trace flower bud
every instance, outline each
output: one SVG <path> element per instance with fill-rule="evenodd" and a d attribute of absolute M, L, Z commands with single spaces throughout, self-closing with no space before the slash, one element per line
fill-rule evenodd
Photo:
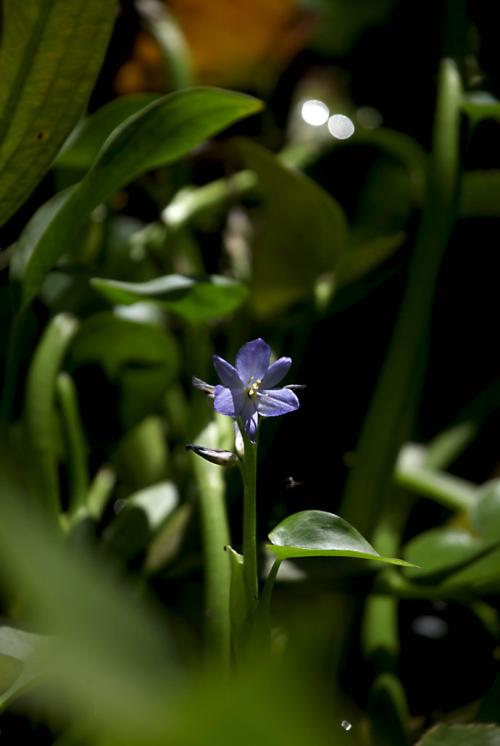
<path fill-rule="evenodd" d="M 208 448 L 200 445 L 192 444 L 186 445 L 186 449 L 193 451 L 197 455 L 210 462 L 220 466 L 229 467 L 236 465 L 238 462 L 238 456 L 233 452 L 225 450 Z"/>

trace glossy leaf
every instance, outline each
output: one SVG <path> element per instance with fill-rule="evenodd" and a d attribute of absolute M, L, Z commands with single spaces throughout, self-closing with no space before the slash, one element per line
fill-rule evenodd
<path fill-rule="evenodd" d="M 200 322 L 228 314 L 240 306 L 247 296 L 247 288 L 240 283 L 222 276 L 211 276 L 196 278 L 179 275 L 169 275 L 141 283 L 132 283 L 96 278 L 91 281 L 92 286 L 114 304 L 132 304 L 142 300 L 154 300 L 189 321 Z"/>
<path fill-rule="evenodd" d="M 383 557 L 364 539 L 358 531 L 345 520 L 334 514 L 317 510 L 309 510 L 300 512 L 288 517 L 274 528 L 269 535 L 271 543 L 268 547 L 279 560 L 302 557 L 335 556 L 369 559 L 397 565 L 407 565 L 408 563 L 401 559 Z"/>
<path fill-rule="evenodd" d="M 500 729 L 492 724 L 452 724 L 440 723 L 427 732 L 418 742 L 416 746 L 497 746 L 500 742 Z"/>
<path fill-rule="evenodd" d="M 253 143 L 242 141 L 239 146 L 245 165 L 256 172 L 264 204 L 263 223 L 257 230 L 253 246 L 253 270 L 251 288 L 251 299 L 257 313 L 270 316 L 296 302 L 310 297 L 319 276 L 333 271 L 346 242 L 347 226 L 342 208 L 329 194 L 306 176 L 286 166 L 272 153 Z"/>
<path fill-rule="evenodd" d="M 75 127 L 59 152 L 55 163 L 57 167 L 76 169 L 84 171 L 91 167 L 98 155 L 101 148 L 110 134 L 127 119 L 140 111 L 160 97 L 156 94 L 150 93 L 142 93 L 122 97 L 112 100 L 90 115 L 81 120 Z"/>
<path fill-rule="evenodd" d="M 46 172 L 65 138 L 82 113 L 101 65 L 116 14 L 117 0 L 72 0 L 71 4 L 64 0 L 5 0 L 2 17 L 2 50 L 0 80 L 0 226 L 10 217 L 31 192 Z"/>
<path fill-rule="evenodd" d="M 70 250 L 79 236 L 89 214 L 94 208 L 143 172 L 165 165 L 183 156 L 206 139 L 237 120 L 258 110 L 260 105 L 259 101 L 244 95 L 216 89 L 198 88 L 170 94 L 155 101 L 117 127 L 106 141 L 92 167 L 80 183 L 73 188 L 68 197 L 59 207 L 48 224 L 35 229 L 30 222 L 16 247 L 20 255 L 16 264 L 16 273 L 22 287 L 22 304 L 27 305 L 37 293 L 46 274 L 66 251 Z"/>

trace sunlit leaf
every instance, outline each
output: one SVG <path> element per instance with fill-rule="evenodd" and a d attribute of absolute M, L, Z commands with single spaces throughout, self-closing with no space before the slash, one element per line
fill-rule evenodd
<path fill-rule="evenodd" d="M 474 126 L 484 119 L 493 119 L 500 120 L 500 101 L 486 91 L 476 91 L 464 95 L 462 107 Z"/>
<path fill-rule="evenodd" d="M 96 278 L 91 281 L 92 286 L 114 304 L 132 304 L 142 300 L 153 300 L 161 303 L 170 310 L 192 322 L 199 322 L 225 315 L 237 309 L 247 297 L 247 288 L 239 282 L 222 276 L 209 276 L 196 278 L 179 275 L 169 275 L 141 283 L 132 283 Z"/>
<path fill-rule="evenodd" d="M 70 4 L 65 0 L 5 0 L 2 15 L 2 49 L 0 79 L 0 224 L 4 223 L 15 211 L 34 188 L 48 169 L 63 141 L 82 113 L 101 65 L 115 17 L 117 0 L 72 0 Z"/>
<path fill-rule="evenodd" d="M 317 510 L 307 510 L 291 515 L 275 527 L 268 536 L 272 544 L 267 545 L 277 558 L 281 560 L 300 557 L 335 556 L 349 557 L 374 560 L 399 565 L 409 564 L 401 559 L 383 557 L 365 540 L 357 530 L 346 521 L 334 514 Z"/>
<path fill-rule="evenodd" d="M 155 101 L 117 127 L 106 141 L 93 165 L 81 182 L 72 189 L 69 196 L 59 207 L 48 224 L 35 230 L 29 223 L 16 248 L 20 255 L 16 264 L 16 274 L 22 286 L 22 303 L 27 305 L 37 293 L 46 274 L 66 251 L 70 250 L 78 238 L 90 212 L 119 189 L 144 172 L 167 164 L 185 155 L 197 145 L 233 122 L 258 110 L 261 102 L 247 96 L 223 90 L 197 88 L 170 94 Z"/>

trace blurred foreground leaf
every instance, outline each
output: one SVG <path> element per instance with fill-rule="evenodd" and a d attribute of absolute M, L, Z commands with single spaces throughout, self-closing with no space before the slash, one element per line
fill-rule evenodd
<path fill-rule="evenodd" d="M 91 211 L 115 192 L 144 172 L 167 164 L 183 156 L 206 139 L 241 118 L 257 111 L 261 105 L 259 101 L 244 95 L 222 90 L 197 88 L 170 94 L 155 101 L 117 127 L 106 141 L 91 169 L 57 206 L 48 222 L 33 225 L 37 220 L 37 213 L 23 233 L 17 247 L 17 259 L 12 268 L 21 284 L 23 305 L 27 305 L 36 295 L 46 274 L 77 239 Z"/>
<path fill-rule="evenodd" d="M 0 711 L 14 699 L 39 681 L 42 675 L 40 668 L 36 663 L 35 656 L 35 651 L 47 641 L 44 637 L 3 625 L 0 629 Z"/>
<path fill-rule="evenodd" d="M 144 599 L 139 605 L 124 585 L 103 563 L 70 549 L 61 536 L 25 495 L 19 482 L 19 466 L 3 437 L 0 452 L 0 574 L 12 593 L 28 603 L 30 627 L 49 634 L 43 655 L 37 656 L 37 663 L 46 674 L 53 708 L 62 714 L 70 703 L 79 710 L 91 715 L 88 721 L 113 734 L 117 742 L 126 737 L 139 743 L 145 741 L 167 711 L 174 667 L 167 628 L 162 627 Z M 30 521 L 25 519 L 29 507 Z"/>
<path fill-rule="evenodd" d="M 279 560 L 303 557 L 326 556 L 337 556 L 369 559 L 396 565 L 407 565 L 408 563 L 403 560 L 381 556 L 361 535 L 356 529 L 340 517 L 333 514 L 317 510 L 307 510 L 291 515 L 284 520 L 270 532 L 269 537 L 271 543 L 267 546 Z"/>
<path fill-rule="evenodd" d="M 117 0 L 72 0 L 71 4 L 64 0 L 5 0 L 2 13 L 2 44 L 0 67 L 0 226 L 10 217 L 32 191 L 48 169 L 61 144 L 83 111 L 102 62 L 116 13 Z"/>
<path fill-rule="evenodd" d="M 96 278 L 91 280 L 92 286 L 114 304 L 132 304 L 144 300 L 160 302 L 165 307 L 191 322 L 201 322 L 231 313 L 247 298 L 247 289 L 241 283 L 222 276 L 211 276 L 195 278 L 181 275 L 168 275 L 141 283 L 132 283 Z"/>

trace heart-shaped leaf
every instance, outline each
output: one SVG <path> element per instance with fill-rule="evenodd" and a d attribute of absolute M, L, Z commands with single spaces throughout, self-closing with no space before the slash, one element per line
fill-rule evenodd
<path fill-rule="evenodd" d="M 337 515 L 319 510 L 309 510 L 300 512 L 288 517 L 275 527 L 269 535 L 271 543 L 268 547 L 279 560 L 304 557 L 333 556 L 349 557 L 372 560 L 399 565 L 409 565 L 402 559 L 382 557 L 353 526 Z"/>
<path fill-rule="evenodd" d="M 237 281 L 221 276 L 211 276 L 196 278 L 173 274 L 156 278 L 147 282 L 137 283 L 122 282 L 100 278 L 93 278 L 91 285 L 114 304 L 131 304 L 146 300 L 154 300 L 191 322 L 201 322 L 231 313 L 247 298 L 247 288 Z"/>

